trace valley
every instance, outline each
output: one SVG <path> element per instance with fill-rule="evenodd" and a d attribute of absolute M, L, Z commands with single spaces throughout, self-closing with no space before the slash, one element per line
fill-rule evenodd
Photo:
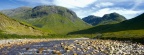
<path fill-rule="evenodd" d="M 9 45 L 15 42 L 10 42 L 8 46 L 0 49 L 0 54 L 17 55 L 34 55 L 32 54 L 41 55 L 84 55 L 82 54 L 91 55 L 99 55 L 103 54 L 101 55 L 113 54 L 120 55 L 127 54 L 131 54 L 140 55 L 144 53 L 144 45 L 137 43 L 132 43 L 129 41 L 118 41 L 106 40 L 90 39 L 79 39 L 73 38 L 75 39 L 27 39 L 27 41 L 23 39 L 16 40 L 19 41 L 23 41 L 19 43 L 23 43 L 22 44 L 18 44 L 18 43 L 14 45 Z M 30 43 L 28 44 L 24 44 L 25 43 Z M 15 40 L 10 40 L 13 41 Z M 5 39 L 4 41 L 6 41 Z M 40 42 L 37 42 L 38 41 Z"/>
<path fill-rule="evenodd" d="M 38 5 L 40 6 L 30 7 L 20 7 L 12 9 L 0 10 L 0 55 L 2 54 L 7 55 L 44 55 L 112 55 L 125 55 L 129 54 L 138 55 L 143 55 L 144 53 L 144 25 L 143 27 L 144 21 L 144 13 L 130 19 L 125 18 L 124 16 L 119 14 L 115 12 L 103 15 L 104 16 L 100 17 L 92 15 L 86 16 L 83 19 L 79 18 L 75 12 L 67 8 L 61 6 L 49 5 Z"/>

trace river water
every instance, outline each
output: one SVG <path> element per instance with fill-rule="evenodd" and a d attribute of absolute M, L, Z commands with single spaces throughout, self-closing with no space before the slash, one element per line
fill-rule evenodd
<path fill-rule="evenodd" d="M 76 51 L 76 49 L 75 49 L 72 51 L 68 51 L 63 48 L 60 43 L 65 43 L 63 44 L 70 45 L 72 43 L 75 44 L 75 47 L 76 45 L 74 42 L 74 40 L 55 40 L 55 41 L 41 42 L 39 43 L 29 44 L 22 46 L 16 46 L 16 45 L 10 48 L 9 47 L 5 47 L 0 50 L 0 54 L 5 55 L 58 55 L 52 52 L 56 50 L 60 51 L 60 54 L 63 55 L 74 55 L 74 52 L 78 54 L 84 54 L 80 51 Z M 42 49 L 42 53 L 38 52 L 41 50 L 39 49 Z M 81 47 L 79 46 L 77 44 L 77 47 Z"/>
<path fill-rule="evenodd" d="M 1 49 L 0 50 L 0 55 L 110 55 L 108 54 L 117 55 L 129 54 L 138 55 L 143 55 L 144 53 L 144 45 L 143 45 L 136 43 L 127 42 L 123 42 L 108 40 L 97 40 L 93 39 L 95 40 L 89 39 L 76 39 L 74 40 L 53 40 L 45 42 L 35 43 L 31 44 L 21 45 L 22 46 L 15 45 L 10 48 L 9 47 L 5 47 Z"/>

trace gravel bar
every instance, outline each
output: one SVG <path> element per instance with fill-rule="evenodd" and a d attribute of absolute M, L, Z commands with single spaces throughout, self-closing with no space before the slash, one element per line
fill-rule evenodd
<path fill-rule="evenodd" d="M 0 43 L 1 44 L 0 55 L 144 55 L 144 45 L 143 45 L 139 43 L 132 43 L 129 41 L 122 41 L 106 40 L 91 39 L 83 38 L 85 39 L 78 38 L 76 39 L 19 39 L 15 40 L 11 39 L 7 40 L 1 40 Z"/>

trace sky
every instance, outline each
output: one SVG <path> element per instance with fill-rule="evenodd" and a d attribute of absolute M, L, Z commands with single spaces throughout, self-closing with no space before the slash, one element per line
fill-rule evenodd
<path fill-rule="evenodd" d="M 62 6 L 72 10 L 79 16 L 77 17 L 83 18 L 90 15 L 93 15 L 101 17 L 105 14 L 107 14 L 115 12 L 120 14 L 124 16 L 128 19 L 134 18 L 135 17 L 143 13 L 144 13 L 144 0 L 0 0 L 0 10 L 9 9 L 11 9 L 24 6 L 33 7 L 41 5 L 51 5 Z"/>

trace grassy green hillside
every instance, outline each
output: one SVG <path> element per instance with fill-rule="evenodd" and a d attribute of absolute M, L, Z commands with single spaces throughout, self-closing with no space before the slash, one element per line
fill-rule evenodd
<path fill-rule="evenodd" d="M 26 25 L 22 23 L 12 19 L 1 13 L 0 14 L 0 27 L 1 33 L 10 34 L 24 35 L 41 35 L 45 34 L 41 31 L 35 28 L 28 25 Z"/>
<path fill-rule="evenodd" d="M 2 11 L 2 12 L 11 17 L 19 21 L 21 21 L 27 23 L 36 27 L 39 28 L 44 31 L 49 32 L 56 34 L 67 34 L 69 32 L 80 30 L 87 28 L 89 28 L 91 25 L 88 24 L 83 21 L 79 18 L 76 16 L 78 15 L 74 14 L 76 13 L 66 8 L 58 6 L 48 6 L 45 5 L 41 6 L 37 6 L 33 8 L 29 9 L 31 8 L 25 8 L 25 9 L 21 7 L 22 8 L 12 9 L 15 10 L 19 10 L 23 12 L 18 12 L 14 11 L 10 13 L 12 14 L 8 14 L 7 10 Z M 22 10 L 19 9 L 24 9 Z M 8 11 L 10 11 L 9 9 Z"/>
<path fill-rule="evenodd" d="M 93 27 L 93 28 L 83 30 L 75 32 L 68 33 L 71 34 L 84 34 L 93 35 L 93 37 L 97 37 L 100 36 L 101 38 L 108 39 L 106 38 L 111 39 L 132 39 L 142 41 L 144 40 L 144 24 L 143 26 L 144 22 L 143 23 L 144 20 L 144 14 L 142 14 L 138 16 L 129 20 L 124 21 L 120 23 L 116 24 L 102 25 Z"/>
<path fill-rule="evenodd" d="M 86 23 L 84 24 L 82 20 L 78 19 L 74 22 L 73 22 L 69 19 L 66 17 L 62 16 L 58 14 L 50 14 L 52 15 L 44 16 L 44 17 L 39 19 L 35 19 L 35 21 L 30 24 L 34 24 L 33 25 L 40 28 L 45 31 L 50 30 L 51 30 L 56 33 L 61 34 L 66 33 L 72 31 L 80 30 L 88 26 L 86 26 L 87 24 Z"/>

